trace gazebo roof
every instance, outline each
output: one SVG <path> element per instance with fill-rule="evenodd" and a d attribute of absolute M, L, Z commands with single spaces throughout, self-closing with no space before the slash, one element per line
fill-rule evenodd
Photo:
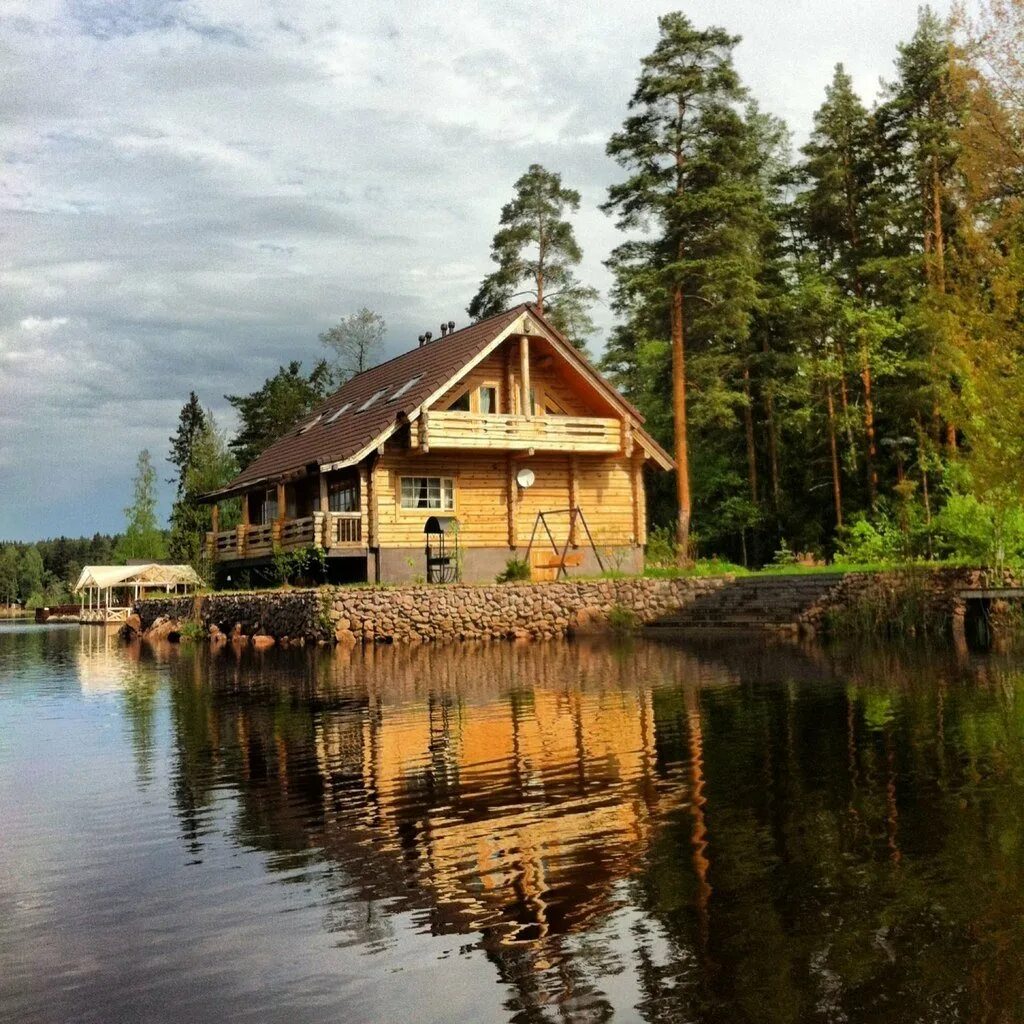
<path fill-rule="evenodd" d="M 140 565 L 96 565 L 84 567 L 74 589 L 76 593 L 90 587 L 103 588 L 117 586 L 132 586 L 136 584 L 154 586 L 169 586 L 180 585 L 203 586 L 203 581 L 191 566 L 186 564 L 168 565 L 151 563 Z"/>

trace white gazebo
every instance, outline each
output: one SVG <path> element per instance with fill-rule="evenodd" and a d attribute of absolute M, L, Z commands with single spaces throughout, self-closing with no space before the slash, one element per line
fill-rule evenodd
<path fill-rule="evenodd" d="M 81 609 L 81 623 L 124 622 L 130 612 L 132 602 L 152 592 L 187 594 L 202 586 L 203 581 L 191 566 L 150 563 L 137 565 L 109 565 L 84 567 L 74 589 L 79 596 Z"/>

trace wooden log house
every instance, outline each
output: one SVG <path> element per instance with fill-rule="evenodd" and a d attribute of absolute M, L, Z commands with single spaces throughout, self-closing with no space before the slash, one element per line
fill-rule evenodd
<path fill-rule="evenodd" d="M 463 329 L 447 332 L 352 378 L 267 449 L 224 488 L 205 497 L 213 506 L 213 526 L 206 543 L 220 575 L 269 562 L 275 551 L 318 545 L 326 549 L 330 579 L 339 582 L 398 582 L 426 578 L 424 527 L 429 517 L 446 517 L 458 523 L 447 546 L 456 546 L 462 579 L 491 582 L 511 558 L 523 558 L 539 512 L 544 513 L 559 552 L 566 543 L 580 572 L 597 572 L 599 566 L 582 525 L 584 519 L 607 568 L 639 571 L 647 532 L 643 467 L 673 468 L 671 457 L 643 429 L 641 416 L 532 305 L 521 305 Z M 232 530 L 218 530 L 217 500 L 241 498 L 241 523 Z M 545 530 L 539 530 L 531 556 L 535 566 L 549 565 L 554 550 Z M 567 510 L 583 511 L 573 522 Z"/>

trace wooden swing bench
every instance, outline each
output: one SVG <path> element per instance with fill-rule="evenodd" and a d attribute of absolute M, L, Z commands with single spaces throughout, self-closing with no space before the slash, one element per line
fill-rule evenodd
<path fill-rule="evenodd" d="M 537 556 L 533 566 L 540 569 L 557 570 L 571 568 L 579 568 L 583 563 L 583 552 L 558 555 Z"/>

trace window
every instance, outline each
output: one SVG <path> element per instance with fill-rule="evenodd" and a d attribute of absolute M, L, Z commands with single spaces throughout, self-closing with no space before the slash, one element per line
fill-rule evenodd
<path fill-rule="evenodd" d="M 468 390 L 457 399 L 448 407 L 449 411 L 461 411 L 470 412 L 470 393 Z"/>
<path fill-rule="evenodd" d="M 341 480 L 328 480 L 328 507 L 330 512 L 359 512 L 359 501 L 358 482 L 354 480 Z"/>
<path fill-rule="evenodd" d="M 422 375 L 419 375 L 409 380 L 405 383 L 392 395 L 390 400 L 395 400 L 403 395 L 422 379 Z"/>
<path fill-rule="evenodd" d="M 276 488 L 272 488 L 265 491 L 261 514 L 261 523 L 264 525 L 270 524 L 276 520 L 278 516 L 277 493 Z"/>
<path fill-rule="evenodd" d="M 319 422 L 323 415 L 321 412 L 312 420 L 305 424 L 299 429 L 298 433 L 303 434 L 310 430 L 315 424 Z"/>
<path fill-rule="evenodd" d="M 479 390 L 479 402 L 481 414 L 490 414 L 497 413 L 497 389 L 492 386 L 481 386 Z"/>
<path fill-rule="evenodd" d="M 406 509 L 423 509 L 450 510 L 454 509 L 454 479 L 447 477 L 401 477 L 401 508 Z"/>
<path fill-rule="evenodd" d="M 329 416 L 325 423 L 333 423 L 345 412 L 350 408 L 352 403 L 348 402 L 337 409 L 333 414 Z"/>
<path fill-rule="evenodd" d="M 366 411 L 386 393 L 387 388 L 379 390 L 364 402 L 358 409 L 359 412 Z"/>
<path fill-rule="evenodd" d="M 530 415 L 537 415 L 537 397 L 535 388 L 531 387 L 529 390 L 529 399 Z"/>

